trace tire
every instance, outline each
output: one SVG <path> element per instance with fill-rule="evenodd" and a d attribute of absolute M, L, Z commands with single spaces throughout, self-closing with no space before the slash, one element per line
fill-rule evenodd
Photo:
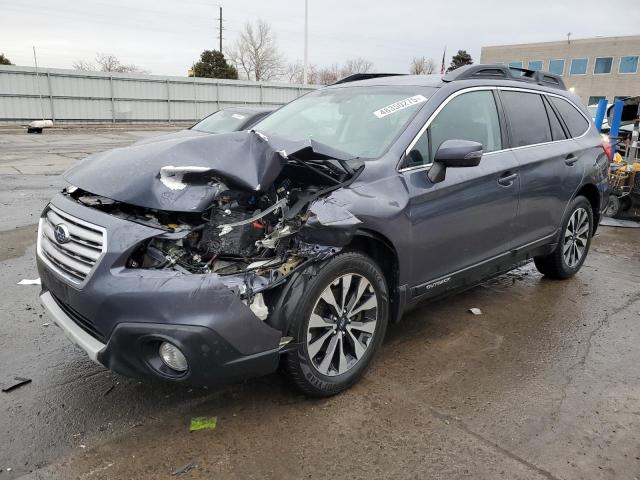
<path fill-rule="evenodd" d="M 570 278 L 579 271 L 588 253 L 594 228 L 594 219 L 591 205 L 585 197 L 577 196 L 571 203 L 561 225 L 561 231 L 557 247 L 550 255 L 534 257 L 534 262 L 539 272 L 550 278 L 563 279 Z"/>
<path fill-rule="evenodd" d="M 314 276 L 310 277 L 292 310 L 293 320 L 288 333 L 300 345 L 298 349 L 287 354 L 284 360 L 285 371 L 296 388 L 306 395 L 316 397 L 326 397 L 340 393 L 358 381 L 379 349 L 385 335 L 388 319 L 388 290 L 384 276 L 378 265 L 369 257 L 357 252 L 346 252 L 337 255 L 324 262 Z"/>
<path fill-rule="evenodd" d="M 610 195 L 608 203 L 604 213 L 604 215 L 613 218 L 617 216 L 621 213 L 622 209 L 622 203 L 619 197 L 612 195 Z"/>
<path fill-rule="evenodd" d="M 619 198 L 620 202 L 620 208 L 621 212 L 626 212 L 630 210 L 632 206 L 632 200 L 630 196 L 629 195 L 625 195 L 624 197 Z"/>

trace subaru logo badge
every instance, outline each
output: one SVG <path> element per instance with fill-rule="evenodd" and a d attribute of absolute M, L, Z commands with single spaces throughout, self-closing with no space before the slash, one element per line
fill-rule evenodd
<path fill-rule="evenodd" d="M 69 231 L 66 225 L 64 224 L 57 224 L 54 229 L 54 233 L 56 241 L 60 244 L 64 244 L 70 240 L 70 236 Z"/>

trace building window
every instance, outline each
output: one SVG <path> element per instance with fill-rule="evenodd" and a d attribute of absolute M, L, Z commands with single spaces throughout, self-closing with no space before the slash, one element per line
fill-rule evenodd
<path fill-rule="evenodd" d="M 630 97 L 628 96 L 615 96 L 614 99 L 614 103 L 619 100 L 623 101 L 628 98 Z"/>
<path fill-rule="evenodd" d="M 509 67 L 514 68 L 522 68 L 523 66 L 523 62 L 521 61 L 514 61 L 509 63 Z"/>
<path fill-rule="evenodd" d="M 587 70 L 587 66 L 588 60 L 587 58 L 576 58 L 571 60 L 570 75 L 585 75 Z"/>
<path fill-rule="evenodd" d="M 530 60 L 528 63 L 528 69 L 530 70 L 539 71 L 543 70 L 543 61 L 539 60 Z"/>
<path fill-rule="evenodd" d="M 612 70 L 613 57 L 600 57 L 595 59 L 594 70 L 594 74 L 610 74 Z"/>
<path fill-rule="evenodd" d="M 554 59 L 549 61 L 549 72 L 558 75 L 563 75 L 564 73 L 565 61 L 564 59 Z"/>
<path fill-rule="evenodd" d="M 606 99 L 606 97 L 604 96 L 590 96 L 588 100 L 588 106 L 598 105 L 599 101 L 602 99 Z"/>
<path fill-rule="evenodd" d="M 624 74 L 633 74 L 637 72 L 639 57 L 637 56 L 624 56 L 620 58 L 619 73 Z"/>

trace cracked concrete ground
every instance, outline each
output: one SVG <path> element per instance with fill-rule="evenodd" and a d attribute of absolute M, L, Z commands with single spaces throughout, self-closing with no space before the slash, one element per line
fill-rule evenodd
<path fill-rule="evenodd" d="M 33 232 L 40 208 L 62 183 L 46 165 L 28 174 L 0 173 L 0 281 L 5 293 L 0 308 L 0 384 L 17 375 L 32 378 L 32 383 L 10 393 L 0 393 L 0 478 L 64 479 L 167 478 L 180 466 L 195 464 L 181 479 L 313 478 L 634 479 L 640 476 L 640 229 L 600 228 L 584 268 L 573 280 L 547 281 L 530 264 L 459 295 L 411 311 L 401 323 L 390 328 L 380 355 L 360 383 L 343 395 L 323 400 L 309 400 L 293 392 L 279 374 L 208 390 L 124 379 L 93 364 L 55 328 L 42 326 L 48 322 L 37 302 L 38 287 L 15 285 L 22 278 L 35 278 Z M 88 147 L 71 132 L 56 141 L 59 154 L 107 147 L 108 142 Z M 187 432 L 191 416 L 218 416 L 218 427 L 213 431 Z M 36 164 L 41 152 L 35 147 L 23 156 Z M 469 307 L 481 307 L 483 316 L 467 313 Z M 0 165 L 7 163 L 5 147 L 0 153 Z M 125 134 L 113 144 L 134 140 Z"/>

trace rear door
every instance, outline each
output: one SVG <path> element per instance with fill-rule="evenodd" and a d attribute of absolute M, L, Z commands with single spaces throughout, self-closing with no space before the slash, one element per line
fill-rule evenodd
<path fill-rule="evenodd" d="M 563 217 L 566 206 L 580 184 L 584 173 L 583 163 L 579 161 L 581 153 L 576 143 L 572 139 L 558 117 L 557 110 L 542 93 L 513 89 L 502 89 L 500 93 L 506 116 L 512 150 L 519 163 L 520 185 L 520 198 L 517 218 L 514 229 L 513 247 L 520 247 L 553 236 L 556 232 Z"/>
<path fill-rule="evenodd" d="M 442 278 L 450 285 L 457 283 L 454 278 L 450 283 L 447 277 L 454 273 L 483 262 L 509 250 L 517 207 L 519 184 L 517 173 L 517 162 L 512 152 L 503 148 L 502 126 L 493 89 L 480 89 L 455 94 L 444 102 L 439 111 L 407 151 L 407 162 L 401 171 L 409 191 L 412 247 L 411 281 L 413 285 L 421 285 L 413 289 L 414 296 L 421 296 L 431 290 L 432 281 Z M 447 169 L 445 181 L 434 184 L 427 177 L 427 171 L 439 146 L 447 139 L 473 140 L 483 144 L 483 156 L 479 166 Z"/>

